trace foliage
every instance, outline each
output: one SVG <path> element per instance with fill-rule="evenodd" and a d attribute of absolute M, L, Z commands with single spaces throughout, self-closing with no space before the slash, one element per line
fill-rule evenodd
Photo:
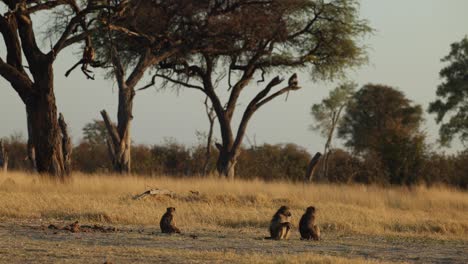
<path fill-rule="evenodd" d="M 346 140 L 346 145 L 359 154 L 373 156 L 381 162 L 388 175 L 386 181 L 393 184 L 410 184 L 415 183 L 415 176 L 419 171 L 425 150 L 425 136 L 419 129 L 422 119 L 422 110 L 420 105 L 413 105 L 411 101 L 406 98 L 402 92 L 388 86 L 368 84 L 358 91 L 348 107 L 342 123 L 339 128 L 339 136 Z"/>
<path fill-rule="evenodd" d="M 442 144 L 447 145 L 458 135 L 461 141 L 465 143 L 468 139 L 468 37 L 466 37 L 459 42 L 451 44 L 451 53 L 442 59 L 442 62 L 449 64 L 440 71 L 440 77 L 445 81 L 437 87 L 437 95 L 438 99 L 430 104 L 428 112 L 437 114 L 436 119 L 437 123 L 442 123 L 440 130 L 440 140 Z M 448 121 L 443 122 L 447 117 Z"/>
<path fill-rule="evenodd" d="M 315 120 L 317 124 L 311 125 L 311 129 L 320 131 L 321 135 L 327 138 L 332 130 L 339 121 L 341 112 L 345 108 L 355 91 L 357 84 L 353 83 L 343 83 L 330 92 L 327 98 L 323 99 L 321 103 L 313 105 L 311 109 L 311 114 Z"/>
<path fill-rule="evenodd" d="M 107 134 L 107 130 L 104 121 L 98 120 L 93 120 L 93 122 L 87 123 L 83 128 L 83 140 L 88 143 L 92 145 L 106 145 L 108 135 Z"/>
<path fill-rule="evenodd" d="M 5 149 L 8 154 L 9 159 L 8 162 L 8 168 L 11 170 L 29 170 L 29 165 L 27 159 L 27 145 L 26 141 L 21 133 L 15 132 L 8 137 L 4 138 L 0 138 L 3 142 L 5 146 Z"/>
<path fill-rule="evenodd" d="M 243 148 L 238 163 L 238 177 L 244 179 L 252 179 L 256 178 L 268 181 L 303 181 L 308 163 L 311 157 L 309 153 L 299 146 L 293 144 L 265 145 Z M 153 146 L 147 145 L 136 145 L 132 146 L 133 173 L 140 175 L 148 175 L 153 176 L 166 175 L 175 177 L 198 176 L 202 175 L 205 146 L 200 145 L 189 148 L 174 141 L 167 141 L 162 144 Z M 398 179 L 393 183 L 403 185 L 418 183 L 430 185 L 442 184 L 468 188 L 468 152 L 462 152 L 456 155 L 446 155 L 434 153 L 427 153 L 421 157 L 410 152 L 407 156 L 403 150 L 402 158 L 393 160 L 407 165 L 396 167 L 405 178 Z M 329 161 L 329 172 L 326 177 L 319 177 L 329 182 L 350 184 L 356 183 L 386 185 L 391 183 L 390 173 L 381 156 L 374 152 L 369 152 L 360 157 L 341 149 L 331 149 Z M 73 170 L 88 173 L 107 173 L 112 172 L 112 165 L 108 156 L 106 145 L 93 145 L 84 140 L 73 149 Z M 9 167 L 13 170 L 21 170 L 28 171 L 30 166 L 26 158 L 27 154 L 27 144 L 21 137 L 14 136 L 3 139 L 10 158 Z M 213 149 L 213 155 L 209 162 L 211 168 L 215 168 L 217 150 Z M 404 157 L 415 159 L 417 158 L 417 162 L 405 162 Z M 406 146 L 411 150 L 410 145 Z"/>
<path fill-rule="evenodd" d="M 272 145 L 266 144 L 261 146 L 253 147 L 243 150 L 239 158 L 238 173 L 240 178 L 249 179 L 256 177 L 266 180 L 279 180 L 302 181 L 304 180 L 306 170 L 311 157 L 309 153 L 299 146 L 292 144 L 288 144 Z"/>
<path fill-rule="evenodd" d="M 412 102 L 405 97 L 403 93 L 389 86 L 368 84 L 359 90 L 354 96 L 348 107 L 342 123 L 339 127 L 339 136 L 346 140 L 346 145 L 359 153 L 371 149 L 376 150 L 386 142 L 391 141 L 387 136 L 398 132 L 405 135 L 411 136 L 419 133 L 419 128 L 422 121 L 422 110 L 420 105 L 412 105 Z"/>

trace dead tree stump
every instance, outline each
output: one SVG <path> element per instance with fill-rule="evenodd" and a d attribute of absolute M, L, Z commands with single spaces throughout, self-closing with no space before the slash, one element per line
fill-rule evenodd
<path fill-rule="evenodd" d="M 62 135 L 62 149 L 64 161 L 64 165 L 65 173 L 68 177 L 71 173 L 71 165 L 72 145 L 70 137 L 68 131 L 67 125 L 63 116 L 61 112 L 59 115 L 59 119 L 58 120 Z"/>
<path fill-rule="evenodd" d="M 317 152 L 310 162 L 308 167 L 307 170 L 305 179 L 309 181 L 310 183 L 313 179 L 314 173 L 321 158 L 322 154 L 319 152 Z"/>
<path fill-rule="evenodd" d="M 5 173 L 7 172 L 8 166 L 8 154 L 5 148 L 3 140 L 0 140 L 0 169 Z"/>

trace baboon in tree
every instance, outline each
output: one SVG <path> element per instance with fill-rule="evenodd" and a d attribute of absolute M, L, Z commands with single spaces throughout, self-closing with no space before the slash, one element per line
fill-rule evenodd
<path fill-rule="evenodd" d="M 94 76 L 91 75 L 92 71 L 88 69 L 88 66 L 97 67 L 98 67 L 102 64 L 94 60 L 96 56 L 94 47 L 92 45 L 91 40 L 88 39 L 84 48 L 83 52 L 82 59 L 80 60 L 65 73 L 65 76 L 68 77 L 73 70 L 80 65 L 82 65 L 81 69 L 83 73 L 87 76 L 88 79 L 90 79 L 94 80 Z"/>
<path fill-rule="evenodd" d="M 306 209 L 306 211 L 302 217 L 301 217 L 299 225 L 299 230 L 301 235 L 301 239 L 306 240 L 316 240 L 316 241 L 320 240 L 320 229 L 315 223 L 316 214 L 316 210 L 314 206 L 311 206 Z"/>
<path fill-rule="evenodd" d="M 288 239 L 292 226 L 290 222 L 290 219 L 291 215 L 289 207 L 285 206 L 281 206 L 278 210 L 274 215 L 271 221 L 269 229 L 270 233 L 270 237 L 266 237 L 266 239 L 273 239 L 277 240 Z"/>
<path fill-rule="evenodd" d="M 168 207 L 166 212 L 162 217 L 160 221 L 160 226 L 162 233 L 170 233 L 168 234 L 175 233 L 181 233 L 180 229 L 176 227 L 175 221 L 174 219 L 174 215 L 173 215 L 176 209 L 173 207 Z"/>

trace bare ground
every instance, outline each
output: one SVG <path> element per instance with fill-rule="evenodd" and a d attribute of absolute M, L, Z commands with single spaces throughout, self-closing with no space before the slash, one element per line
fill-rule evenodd
<path fill-rule="evenodd" d="M 322 241 L 318 242 L 299 241 L 298 234 L 293 234 L 289 241 L 277 241 L 265 240 L 266 231 L 259 228 L 219 229 L 189 230 L 183 235 L 166 235 L 159 233 L 157 226 L 117 226 L 118 232 L 99 232 L 73 233 L 67 231 L 55 230 L 47 228 L 49 224 L 38 220 L 16 223 L 12 220 L 1 220 L 0 225 L 0 263 L 103 263 L 107 260 L 116 263 L 218 263 L 222 262 L 237 263 L 247 262 L 268 263 L 283 263 L 290 259 L 300 259 L 308 254 L 323 256 L 335 256 L 350 259 L 359 259 L 380 262 L 439 263 L 468 263 L 468 245 L 466 240 L 452 240 L 380 236 L 325 234 Z M 313 263 L 335 263 L 332 259 Z M 59 225 L 64 225 L 69 223 L 53 223 Z"/>

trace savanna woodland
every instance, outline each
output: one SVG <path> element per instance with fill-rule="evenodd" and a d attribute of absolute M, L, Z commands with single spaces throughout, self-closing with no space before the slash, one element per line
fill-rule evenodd
<path fill-rule="evenodd" d="M 421 106 L 411 101 L 398 89 L 384 85 L 367 84 L 357 91 L 354 83 L 344 83 L 319 104 L 312 106 L 311 128 L 321 133 L 327 141 L 323 153 L 308 153 L 303 147 L 292 144 L 270 145 L 245 144 L 246 130 L 256 112 L 266 104 L 292 92 L 300 93 L 302 81 L 293 72 L 305 72 L 315 81 L 332 81 L 345 76 L 346 70 L 366 63 L 366 48 L 362 40 L 373 31 L 367 21 L 359 18 L 357 1 L 344 0 L 328 1 L 293 0 L 286 1 L 3 1 L 4 12 L 0 19 L 5 55 L 0 61 L 0 73 L 25 104 L 28 136 L 12 135 L 3 139 L 4 164 L 13 170 L 36 171 L 65 182 L 72 171 L 128 173 L 154 175 L 161 173 L 180 177 L 215 173 L 223 177 L 324 181 L 348 183 L 353 182 L 387 184 L 447 184 L 467 188 L 466 152 L 448 155 L 435 151 L 434 146 L 426 142 L 423 128 L 424 112 Z M 131 128 L 133 116 L 133 102 L 137 89 L 158 89 L 163 87 L 177 89 L 183 95 L 183 89 L 195 89 L 207 97 L 205 103 L 210 123 L 206 133 L 201 134 L 199 146 L 183 146 L 172 139 L 161 145 L 132 145 Z M 118 107 L 116 124 L 105 110 L 101 110 L 102 120 L 91 120 L 83 129 L 83 139 L 73 145 L 68 133 L 65 118 L 58 114 L 54 93 L 54 63 L 59 53 L 73 45 L 81 46 L 82 54 L 66 74 L 81 74 L 92 82 L 96 77 L 92 69 L 99 68 L 118 86 Z M 448 144 L 458 134 L 463 142 L 466 137 L 466 112 L 463 106 L 466 92 L 466 68 L 467 38 L 452 45 L 452 50 L 443 61 L 450 65 L 441 70 L 441 77 L 445 79 L 437 91 L 438 99 L 429 106 L 429 113 L 437 113 L 437 122 L 449 120 L 441 125 L 441 143 Z M 244 108 L 239 109 L 239 99 L 244 90 L 261 87 Z M 42 23 L 44 13 L 49 15 L 46 30 L 35 30 L 34 23 Z M 331 142 L 336 137 L 343 139 L 345 148 L 335 148 Z M 146 73 L 152 77 L 150 83 L 142 81 Z M 240 122 L 232 122 L 235 114 L 240 117 Z M 41 45 L 45 38 L 50 45 Z M 213 138 L 217 131 L 221 138 Z"/>
<path fill-rule="evenodd" d="M 467 263 L 468 211 L 468 78 L 468 37 L 450 40 L 445 57 L 435 57 L 433 52 L 424 55 L 440 61 L 439 85 L 429 102 L 418 102 L 408 91 L 389 83 L 351 78 L 376 57 L 368 41 L 376 34 L 392 34 L 387 31 L 380 32 L 363 14 L 361 4 L 369 6 L 369 1 L 349 0 L 0 0 L 0 127 L 6 119 L 24 117 L 24 132 L 0 134 L 0 263 L 399 263 Z M 139 140 L 136 118 L 150 111 L 171 118 L 182 113 L 184 120 L 174 120 L 178 127 L 198 138 L 197 144 L 180 143 L 179 131 L 171 132 L 161 144 Z M 275 125 L 268 133 L 294 139 L 298 131 L 288 122 L 301 119 L 308 136 L 316 135 L 324 141 L 319 147 L 281 141 L 257 143 L 256 137 L 267 138 L 257 124 L 267 116 Z M 194 100 L 195 104 L 183 103 L 163 107 L 142 98 L 152 91 L 152 97 L 168 96 Z M 76 116 L 96 102 L 100 105 L 93 117 L 76 126 Z M 21 114 L 1 105 L 3 94 L 16 97 Z M 203 130 L 190 127 L 191 114 L 197 110 L 204 119 Z M 160 135 L 164 123 L 145 124 L 146 133 Z M 77 91 L 65 90 L 77 79 L 88 87 Z M 304 119 L 296 112 L 286 112 L 305 101 Z M 428 130 L 428 119 L 439 129 L 438 141 Z M 111 87 L 114 91 L 105 98 L 91 92 Z M 71 99 L 79 108 L 73 113 L 66 111 Z M 461 2 L 443 3 L 464 9 Z M 395 45 L 392 56 L 401 51 L 402 45 Z M 108 96 L 117 103 L 115 109 L 108 103 Z M 410 47 L 412 43 L 401 37 L 400 42 Z M 84 92 L 82 101 L 71 96 Z M 334 86 L 325 96 L 320 90 Z"/>

